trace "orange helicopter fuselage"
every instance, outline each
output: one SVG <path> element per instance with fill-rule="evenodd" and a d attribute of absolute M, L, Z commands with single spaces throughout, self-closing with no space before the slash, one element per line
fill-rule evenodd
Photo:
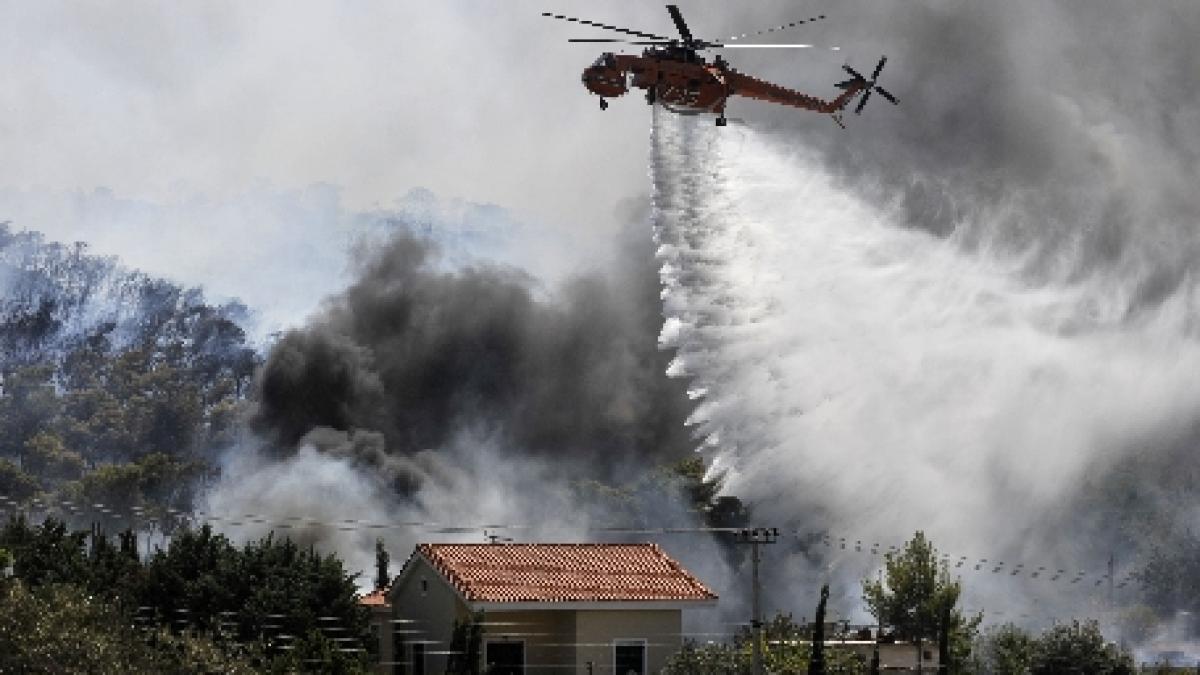
<path fill-rule="evenodd" d="M 712 65 L 691 51 L 669 48 L 650 48 L 640 56 L 605 53 L 582 73 L 582 82 L 590 92 L 603 98 L 623 96 L 632 87 L 645 90 L 648 103 L 657 102 L 678 113 L 723 113 L 727 98 L 736 95 L 830 114 L 840 112 L 852 98 L 865 88 L 866 83 L 850 85 L 833 101 L 827 101 L 739 73 L 718 56 Z"/>

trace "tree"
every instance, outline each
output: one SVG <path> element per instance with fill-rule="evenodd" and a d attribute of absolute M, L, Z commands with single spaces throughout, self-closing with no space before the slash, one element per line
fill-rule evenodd
<path fill-rule="evenodd" d="M 826 608 L 829 592 L 828 584 L 823 584 L 820 593 L 820 599 L 816 610 L 812 638 L 811 655 L 808 668 L 809 675 L 824 675 L 825 671 L 824 646 L 825 636 L 825 620 Z"/>
<path fill-rule="evenodd" d="M 1029 670 L 1032 675 L 1064 675 L 1068 674 L 1091 675 L 1131 675 L 1134 671 L 1133 659 L 1129 653 L 1105 641 L 1095 621 L 1080 622 L 1076 620 L 1069 624 L 1059 624 L 1049 629 L 1039 637 L 1033 647 Z"/>
<path fill-rule="evenodd" d="M 863 580 L 863 599 L 880 624 L 891 627 L 899 638 L 913 641 L 919 651 L 923 639 L 938 640 L 942 671 L 954 672 L 960 669 L 968 656 L 972 637 L 977 630 L 982 616 L 965 617 L 957 607 L 961 591 L 961 583 L 951 579 L 947 564 L 939 563 L 936 549 L 920 530 L 900 551 L 886 553 L 884 580 Z"/>
<path fill-rule="evenodd" d="M 85 583 L 89 591 L 98 596 L 106 597 L 116 608 L 133 613 L 136 604 L 138 589 L 144 581 L 144 571 L 138 555 L 136 533 L 130 528 L 118 534 L 116 547 L 102 532 L 96 530 L 92 532 L 87 562 L 88 571 Z"/>
<path fill-rule="evenodd" d="M 335 642 L 316 628 L 305 631 L 288 652 L 276 658 L 272 664 L 272 672 L 301 673 L 320 673 L 324 675 L 350 675 L 368 672 L 366 662 L 352 653 L 338 648 Z"/>
<path fill-rule="evenodd" d="M 56 583 L 77 583 L 85 578 L 87 569 L 84 548 L 86 537 L 85 533 L 69 533 L 64 522 L 49 517 L 37 526 L 30 526 L 23 516 L 13 516 L 0 531 L 0 545 L 10 550 L 15 558 L 14 575 L 31 586 Z"/>
<path fill-rule="evenodd" d="M 213 532 L 210 526 L 206 524 L 197 530 L 185 529 L 175 534 L 166 550 L 158 550 L 145 565 L 145 581 L 138 587 L 139 605 L 153 608 L 159 621 L 168 624 L 176 620 L 204 629 L 214 628 L 221 611 L 232 611 L 240 608 L 246 583 L 239 568 L 238 552 L 225 536 Z M 256 632 L 245 630 L 240 636 L 246 639 L 257 636 Z"/>
<path fill-rule="evenodd" d="M 45 483 L 52 484 L 67 480 L 79 479 L 84 470 L 84 460 L 78 453 L 68 450 L 59 436 L 51 431 L 41 431 L 30 438 L 24 445 L 24 466 L 27 471 L 42 478 Z"/>
<path fill-rule="evenodd" d="M 19 502 L 23 502 L 36 494 L 39 488 L 37 481 L 14 463 L 5 459 L 0 459 L 0 494 L 8 497 Z"/>
<path fill-rule="evenodd" d="M 22 456 L 26 442 L 40 431 L 48 428 L 60 412 L 61 406 L 53 384 L 54 369 L 52 364 L 42 363 L 34 365 L 20 367 L 2 376 L 0 389 L 3 394 L 0 398 L 0 454 L 12 456 Z"/>
<path fill-rule="evenodd" d="M 453 675 L 480 675 L 482 633 L 484 616 L 482 612 L 478 612 L 468 618 L 455 620 L 449 647 L 450 653 L 447 664 L 447 673 Z"/>
<path fill-rule="evenodd" d="M 19 581 L 0 587 L 0 672 L 33 673 L 75 672 L 84 669 L 88 672 L 145 674 L 158 673 L 255 673 L 249 662 L 218 648 L 209 640 L 194 636 L 175 636 L 158 630 L 138 631 L 115 609 L 89 596 L 83 589 L 69 585 L 56 585 L 33 589 Z"/>
<path fill-rule="evenodd" d="M 984 675 L 1023 675 L 1029 672 L 1036 638 L 1028 632 L 1013 624 L 1007 623 L 999 626 L 993 626 L 978 636 L 973 651 L 974 670 Z"/>
<path fill-rule="evenodd" d="M 389 573 L 389 562 L 390 558 L 384 546 L 383 538 L 378 538 L 376 544 L 376 568 L 375 589 L 382 590 L 390 586 L 391 580 Z"/>

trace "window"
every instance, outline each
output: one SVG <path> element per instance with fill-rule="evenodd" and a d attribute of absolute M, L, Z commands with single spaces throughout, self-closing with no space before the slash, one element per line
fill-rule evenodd
<path fill-rule="evenodd" d="M 428 583 L 428 579 L 422 578 L 420 582 L 420 586 L 421 592 L 423 596 L 427 594 L 429 586 Z"/>
<path fill-rule="evenodd" d="M 489 675 L 525 675 L 525 645 L 523 641 L 489 641 L 485 644 L 485 660 L 486 668 L 485 672 Z"/>
<path fill-rule="evenodd" d="M 647 675 L 646 662 L 646 641 L 642 639 L 620 639 L 614 641 L 613 658 L 614 675 Z"/>

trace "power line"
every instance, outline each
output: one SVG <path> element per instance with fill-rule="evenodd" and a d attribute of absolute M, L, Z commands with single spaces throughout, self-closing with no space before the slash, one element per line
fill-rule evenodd
<path fill-rule="evenodd" d="M 35 511 L 63 511 L 82 518 L 99 516 L 119 521 L 130 521 L 165 530 L 168 525 L 205 522 L 232 528 L 263 526 L 279 530 L 322 528 L 340 532 L 376 532 L 421 530 L 431 534 L 466 534 L 502 531 L 514 533 L 538 531 L 538 526 L 525 523 L 456 523 L 415 520 L 383 523 L 362 519 L 327 519 L 295 514 L 230 513 L 200 510 L 186 511 L 169 507 L 152 508 L 133 506 L 120 510 L 100 502 L 81 502 L 65 499 L 52 500 L 38 497 L 21 500 L 0 493 L 0 510 L 21 511 L 32 505 Z M 1107 572 L 1093 572 L 1070 565 L 1035 565 L 1035 561 L 1011 564 L 993 557 L 979 557 L 942 553 L 939 559 L 948 569 L 1014 579 L 1026 578 L 1069 587 L 1102 586 L 1107 580 L 1115 593 L 1137 580 L 1137 571 L 1131 568 L 1118 577 L 1112 568 Z M 784 535 L 802 542 L 824 546 L 832 551 L 869 555 L 878 558 L 901 550 L 896 544 L 886 545 L 866 539 L 835 535 L 828 531 L 809 531 L 793 530 Z M 598 534 L 647 536 L 684 534 L 737 535 L 745 529 L 734 527 L 617 525 L 613 526 L 580 525 L 577 530 Z"/>

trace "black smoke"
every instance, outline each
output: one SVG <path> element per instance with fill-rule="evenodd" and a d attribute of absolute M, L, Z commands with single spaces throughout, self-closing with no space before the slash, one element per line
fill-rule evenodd
<path fill-rule="evenodd" d="M 663 375 L 670 356 L 656 348 L 662 319 L 648 226 L 630 228 L 622 260 L 610 274 L 595 272 L 570 278 L 559 288 L 546 290 L 521 270 L 484 263 L 454 270 L 440 264 L 437 245 L 402 228 L 379 250 L 364 251 L 356 281 L 344 292 L 328 300 L 321 315 L 307 326 L 284 334 L 271 351 L 259 379 L 254 427 L 271 440 L 276 452 L 290 453 L 304 439 L 320 448 L 330 447 L 328 430 L 382 439 L 357 446 L 399 457 L 446 447 L 465 431 L 497 439 L 516 454 L 527 454 L 610 477 L 622 464 L 684 457 L 694 444 L 683 425 L 689 408 L 680 384 Z"/>

